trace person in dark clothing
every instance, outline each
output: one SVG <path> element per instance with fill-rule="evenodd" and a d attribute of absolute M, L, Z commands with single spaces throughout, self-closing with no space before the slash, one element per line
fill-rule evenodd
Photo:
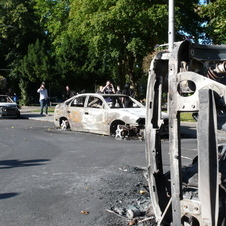
<path fill-rule="evenodd" d="M 115 92 L 115 90 L 113 84 L 109 81 L 107 81 L 106 84 L 101 91 L 103 92 L 101 93 L 108 94 L 114 94 Z"/>
<path fill-rule="evenodd" d="M 134 93 L 135 94 L 133 89 L 130 88 L 130 83 L 126 83 L 122 91 L 122 94 L 128 95 L 129 96 L 134 97 Z"/>
<path fill-rule="evenodd" d="M 122 94 L 121 89 L 119 85 L 117 85 L 116 90 L 116 94 L 121 94 L 121 92 Z"/>
<path fill-rule="evenodd" d="M 66 86 L 65 89 L 65 93 L 63 95 L 63 99 L 66 100 L 72 97 L 73 95 L 74 97 L 74 93 L 72 90 L 71 91 L 69 86 Z"/>
<path fill-rule="evenodd" d="M 130 83 L 126 83 L 125 86 L 122 91 L 122 94 L 133 97 L 134 96 L 134 92 L 130 87 Z M 127 98 L 123 98 L 122 100 L 124 104 L 125 108 L 129 108 L 132 107 L 132 100 L 131 102 L 130 98 L 126 97 Z"/>
<path fill-rule="evenodd" d="M 113 84 L 109 81 L 107 81 L 105 86 L 103 87 L 101 91 L 103 92 L 101 93 L 108 94 L 115 94 L 115 90 Z M 105 99 L 107 102 L 111 102 L 114 100 L 110 97 L 106 97 Z M 113 104 L 114 106 L 114 103 Z"/>
<path fill-rule="evenodd" d="M 103 86 L 99 86 L 99 89 L 95 92 L 100 94 L 104 92 L 101 91 L 103 90 Z"/>

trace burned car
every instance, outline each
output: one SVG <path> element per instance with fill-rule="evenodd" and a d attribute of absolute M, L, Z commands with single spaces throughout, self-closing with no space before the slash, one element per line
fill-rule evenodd
<path fill-rule="evenodd" d="M 107 94 L 89 93 L 84 94 L 79 94 L 71 98 L 60 104 L 55 107 L 54 118 L 54 122 L 57 127 L 60 127 L 65 130 L 70 129 L 73 131 L 77 131 L 94 133 L 106 135 L 112 135 L 120 139 L 131 136 L 138 136 L 141 140 L 144 136 L 145 114 L 146 110 L 144 106 L 139 102 L 133 98 L 129 96 L 116 94 Z M 125 102 L 129 103 L 129 107 L 125 108 L 124 103 Z"/>
<path fill-rule="evenodd" d="M 20 116 L 20 111 L 18 106 L 17 103 L 16 103 L 7 95 L 0 95 L 0 118 L 19 118 Z"/>

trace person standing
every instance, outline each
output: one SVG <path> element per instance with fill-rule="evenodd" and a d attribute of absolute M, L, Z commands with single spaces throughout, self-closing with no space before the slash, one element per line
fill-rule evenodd
<path fill-rule="evenodd" d="M 74 91 L 72 91 L 68 85 L 65 87 L 65 93 L 64 91 L 63 99 L 66 100 L 72 97 L 73 95 L 74 97 Z"/>
<path fill-rule="evenodd" d="M 121 89 L 119 85 L 117 85 L 116 90 L 116 94 L 121 94 L 121 92 L 122 94 Z"/>
<path fill-rule="evenodd" d="M 126 83 L 122 91 L 122 94 L 130 96 L 134 98 L 134 95 L 135 93 L 133 89 L 131 89 L 130 84 L 131 83 Z"/>
<path fill-rule="evenodd" d="M 37 91 L 40 95 L 39 102 L 40 100 L 40 114 L 43 115 L 43 110 L 45 107 L 45 114 L 48 115 L 48 92 L 46 88 L 45 87 L 45 83 L 43 82 L 40 87 Z"/>
<path fill-rule="evenodd" d="M 115 90 L 113 84 L 109 81 L 107 81 L 105 86 L 102 88 L 101 92 L 105 94 L 115 94 Z"/>
<path fill-rule="evenodd" d="M 95 92 L 100 94 L 104 92 L 101 91 L 103 90 L 103 86 L 99 86 L 99 89 Z"/>
<path fill-rule="evenodd" d="M 130 83 L 126 83 L 124 89 L 122 90 L 122 94 L 129 96 L 134 97 L 134 92 L 130 87 Z M 132 102 L 130 98 L 128 97 L 123 97 L 122 100 L 124 104 L 125 108 L 129 108 L 132 107 Z"/>

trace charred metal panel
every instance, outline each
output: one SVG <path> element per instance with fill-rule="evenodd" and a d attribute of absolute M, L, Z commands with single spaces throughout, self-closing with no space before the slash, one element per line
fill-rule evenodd
<path fill-rule="evenodd" d="M 148 179 L 154 214 L 158 225 L 222 225 L 225 220 L 225 213 L 219 212 L 222 208 L 220 208 L 222 199 L 219 199 L 219 187 L 220 182 L 217 135 L 217 127 L 220 129 L 225 128 L 226 116 L 226 50 L 226 46 L 204 46 L 186 42 L 175 43 L 174 48 L 172 53 L 164 52 L 158 53 L 151 63 L 147 91 L 146 126 L 145 130 L 146 138 L 146 154 L 148 174 Z M 181 125 L 180 118 L 181 112 L 191 112 L 198 118 L 197 129 L 197 160 L 193 162 L 191 167 L 184 169 L 182 165 L 180 129 Z M 162 97 L 162 92 L 168 92 L 169 132 L 169 153 L 170 173 L 163 172 L 160 132 L 161 122 L 160 118 Z M 198 174 L 197 184 L 191 186 L 189 183 L 191 177 Z M 168 87 L 162 84 L 168 79 Z M 219 216 L 224 216 L 223 219 L 219 220 Z"/>
<path fill-rule="evenodd" d="M 118 130 L 119 137 L 123 138 L 123 134 L 127 133 L 126 137 L 132 135 L 133 137 L 137 136 L 138 139 L 143 139 L 144 135 L 145 111 L 145 107 L 141 103 L 134 99 L 130 97 L 125 95 L 115 94 L 106 94 L 88 93 L 83 94 L 79 94 L 73 97 L 60 104 L 55 107 L 54 118 L 54 122 L 57 127 L 61 126 L 60 127 L 65 130 L 70 129 L 76 131 L 88 132 L 106 135 L 115 135 L 116 130 L 118 125 L 124 125 L 123 130 Z M 125 97 L 131 100 L 132 105 L 129 107 L 124 106 L 118 101 Z M 164 113 L 164 117 L 160 120 L 166 122 Z"/>
<path fill-rule="evenodd" d="M 213 93 L 213 91 L 208 89 L 204 89 L 199 91 L 199 98 L 200 102 L 199 111 L 198 130 L 197 134 L 198 148 L 198 166 L 199 191 L 199 195 L 201 210 L 201 218 L 205 225 L 217 225 L 218 221 L 219 203 L 219 181 L 218 173 L 219 169 L 218 162 L 218 143 L 216 137 L 217 137 L 216 114 L 216 108 Z"/>

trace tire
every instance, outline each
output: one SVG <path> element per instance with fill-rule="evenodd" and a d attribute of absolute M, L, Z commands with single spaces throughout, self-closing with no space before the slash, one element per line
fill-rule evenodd
<path fill-rule="evenodd" d="M 122 121 L 118 120 L 113 122 L 112 123 L 110 129 L 110 135 L 115 137 L 116 133 L 116 132 L 118 125 L 124 125 L 126 124 Z"/>
<path fill-rule="evenodd" d="M 60 120 L 60 128 L 65 131 L 70 129 L 70 126 L 68 120 L 65 118 L 64 118 Z"/>

